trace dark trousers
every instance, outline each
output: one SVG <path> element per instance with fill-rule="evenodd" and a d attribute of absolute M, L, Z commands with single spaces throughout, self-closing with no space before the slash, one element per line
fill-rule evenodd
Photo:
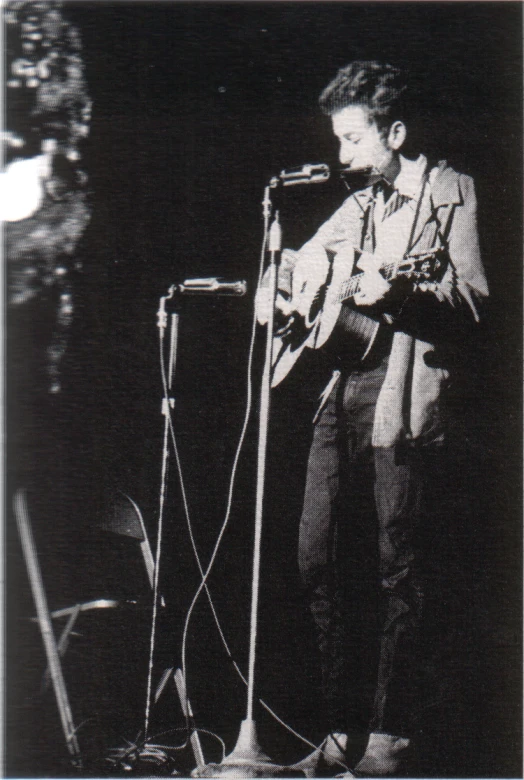
<path fill-rule="evenodd" d="M 397 735 L 408 735 L 412 716 L 423 595 L 418 570 L 418 557 L 413 540 L 420 514 L 423 483 L 420 452 L 413 449 L 402 453 L 396 448 L 372 448 L 371 441 L 376 402 L 387 368 L 387 357 L 341 376 L 318 419 L 309 456 L 305 496 L 299 536 L 299 563 L 301 575 L 309 596 L 311 610 L 318 634 L 326 724 L 329 730 L 347 732 L 375 731 Z"/>

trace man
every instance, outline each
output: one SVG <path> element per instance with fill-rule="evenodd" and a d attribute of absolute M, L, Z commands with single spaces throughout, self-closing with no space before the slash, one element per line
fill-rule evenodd
<path fill-rule="evenodd" d="M 318 634 L 328 735 L 321 749 L 303 763 L 312 775 L 341 772 L 340 764 L 352 765 L 352 748 L 364 737 L 365 751 L 352 772 L 358 777 L 398 776 L 409 753 L 419 660 L 424 577 L 413 535 L 421 522 L 427 464 L 443 443 L 445 433 L 443 403 L 462 337 L 479 320 L 479 304 L 489 294 L 479 253 L 473 180 L 452 170 L 445 162 L 432 163 L 422 155 L 414 157 L 409 91 L 403 74 L 392 66 L 375 62 L 354 62 L 341 69 L 319 98 L 322 111 L 331 117 L 333 131 L 340 144 L 340 161 L 350 172 L 370 171 L 374 182 L 357 190 L 298 252 L 285 251 L 279 277 L 278 315 L 285 322 L 280 331 L 282 345 L 292 344 L 299 324 L 309 321 L 308 346 L 329 348 L 335 372 L 323 395 L 316 419 L 309 459 L 299 541 L 299 566 Z M 371 497 L 378 530 L 379 608 L 377 656 L 370 706 L 356 684 L 370 675 L 358 644 L 364 634 L 373 635 L 370 619 L 363 617 L 356 637 L 347 625 L 348 612 L 360 595 L 348 591 L 348 569 L 356 562 L 346 541 L 350 532 L 366 522 L 366 500 Z M 339 286 L 358 273 L 358 283 L 352 303 L 339 304 Z M 337 326 L 324 324 L 337 313 Z"/>

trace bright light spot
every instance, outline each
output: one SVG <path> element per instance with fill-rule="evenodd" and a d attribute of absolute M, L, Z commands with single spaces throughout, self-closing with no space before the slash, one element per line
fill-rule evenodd
<path fill-rule="evenodd" d="M 43 156 L 39 155 L 30 159 L 15 161 L 6 166 L 5 172 L 0 174 L 0 219 L 7 222 L 14 222 L 28 218 L 40 208 L 43 199 L 42 170 Z"/>

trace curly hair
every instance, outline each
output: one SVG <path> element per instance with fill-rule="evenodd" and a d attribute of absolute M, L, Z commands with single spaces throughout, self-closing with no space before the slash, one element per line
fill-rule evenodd
<path fill-rule="evenodd" d="M 406 74 L 392 65 L 375 61 L 355 61 L 341 69 L 320 95 L 319 104 L 324 114 L 331 115 L 349 106 L 361 106 L 367 109 L 370 122 L 375 122 L 381 132 L 386 131 L 395 120 L 405 121 L 408 112 L 407 99 L 409 93 Z"/>

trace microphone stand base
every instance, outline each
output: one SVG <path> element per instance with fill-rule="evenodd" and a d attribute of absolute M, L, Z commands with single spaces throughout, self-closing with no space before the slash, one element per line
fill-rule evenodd
<path fill-rule="evenodd" d="M 270 759 L 262 750 L 258 742 L 256 732 L 256 723 L 252 720 L 244 720 L 241 724 L 239 736 L 233 752 L 226 756 L 222 762 L 218 764 L 211 763 L 201 767 L 197 767 L 191 774 L 193 778 L 233 778 L 237 779 L 250 778 L 305 777 L 304 772 L 293 769 L 289 767 L 272 763 Z"/>

